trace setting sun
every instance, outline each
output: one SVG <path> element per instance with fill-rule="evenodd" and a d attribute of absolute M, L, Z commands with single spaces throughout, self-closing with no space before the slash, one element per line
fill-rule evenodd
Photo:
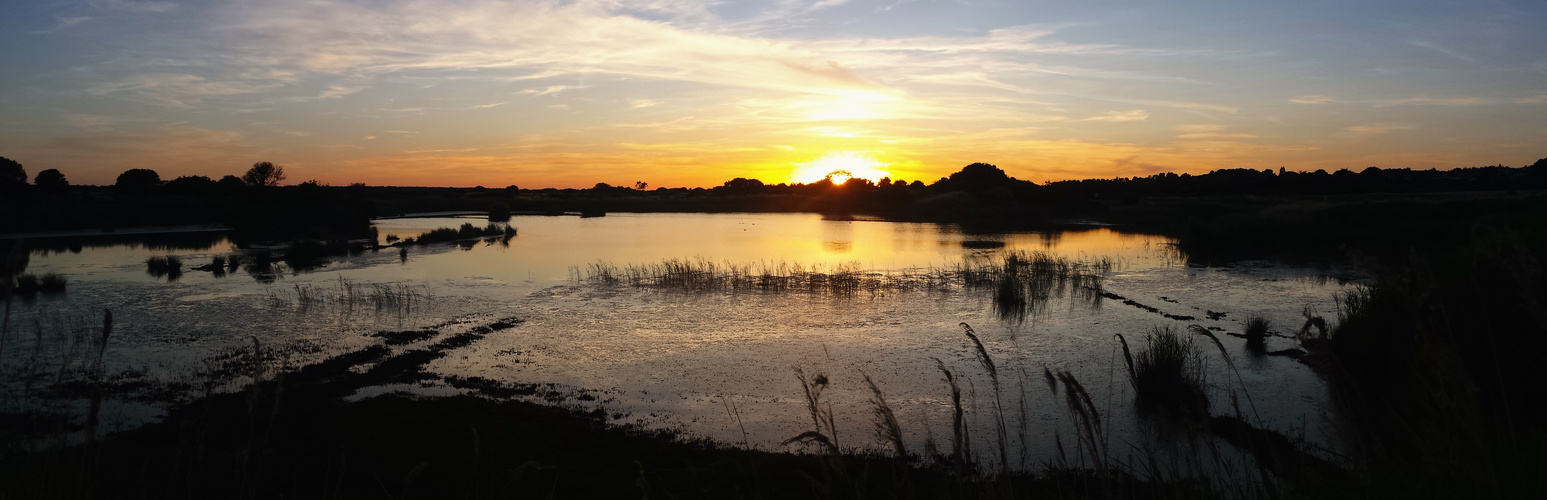
<path fill-rule="evenodd" d="M 795 168 L 788 176 L 788 182 L 809 184 L 830 178 L 834 184 L 842 184 L 850 178 L 859 178 L 875 181 L 890 175 L 886 168 L 889 164 L 881 163 L 867 153 L 847 151 L 831 151 L 810 162 L 797 163 Z"/>

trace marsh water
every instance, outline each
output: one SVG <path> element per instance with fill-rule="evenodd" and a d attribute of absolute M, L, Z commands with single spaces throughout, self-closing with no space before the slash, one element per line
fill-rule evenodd
<path fill-rule="evenodd" d="M 959 377 L 974 445 L 983 461 L 997 463 L 995 422 L 1001 412 L 1009 427 L 1012 467 L 1076 462 L 1075 424 L 1061 393 L 1050 392 L 1043 370 L 1067 370 L 1081 382 L 1100 411 L 1110 452 L 1119 457 L 1176 444 L 1134 408 L 1116 333 L 1138 350 L 1152 328 L 1200 326 L 1218 334 L 1232 363 L 1203 336 L 1213 414 L 1243 414 L 1261 425 L 1327 450 L 1337 450 L 1325 384 L 1293 358 L 1252 356 L 1235 336 L 1249 315 L 1263 315 L 1275 325 L 1268 349 L 1294 347 L 1290 334 L 1308 313 L 1333 317 L 1336 295 L 1351 286 L 1321 270 L 1250 261 L 1214 267 L 1189 266 L 1168 238 L 1096 227 L 1049 232 L 971 233 L 950 225 L 825 218 L 814 214 L 615 214 L 604 217 L 515 217 L 510 222 L 520 233 L 510 240 L 372 250 L 299 271 L 280 264 L 255 272 L 215 273 L 190 269 L 239 250 L 221 236 L 174 244 L 127 242 L 32 251 L 26 273 L 65 275 L 69 291 L 13 301 L 0 366 L 11 375 L 53 369 L 81 356 L 82 334 L 110 308 L 116 325 L 105 359 L 109 372 L 165 388 L 160 400 L 184 399 L 210 371 L 211 361 L 259 343 L 274 349 L 291 368 L 383 342 L 376 332 L 433 329 L 441 335 L 499 319 L 519 318 L 519 326 L 497 332 L 428 365 L 434 373 L 549 387 L 548 403 L 605 409 L 617 423 L 673 429 L 726 444 L 773 450 L 800 450 L 801 444 L 780 444 L 813 426 L 797 371 L 829 379 L 820 401 L 833 412 L 840 446 L 885 450 L 873 429 L 867 374 L 885 394 L 912 449 L 949 437 L 953 409 L 941 365 Z M 1058 290 L 1028 314 L 1005 314 L 990 289 L 954 279 L 963 269 L 1033 252 L 1075 263 L 1099 263 L 1100 294 Z M 628 280 L 665 264 L 760 274 L 863 277 L 859 285 L 841 290 L 812 287 L 674 286 Z M 155 397 L 122 398 L 105 404 L 106 429 L 122 429 L 156 419 L 166 404 Z M 377 221 L 379 237 L 410 236 L 479 219 L 409 218 Z M 459 392 L 440 383 L 364 388 L 355 398 L 397 390 L 432 395 Z M 998 394 L 963 329 L 970 324 L 998 368 Z M 146 259 L 171 255 L 185 262 L 181 275 L 147 273 Z M 25 405 L 16 377 L 7 377 L 5 405 Z M 241 387 L 239 376 L 224 388 Z"/>

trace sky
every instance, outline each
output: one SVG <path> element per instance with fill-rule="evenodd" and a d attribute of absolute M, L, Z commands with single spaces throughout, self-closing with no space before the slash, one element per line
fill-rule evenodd
<path fill-rule="evenodd" d="M 257 161 L 284 165 L 291 183 L 454 186 L 589 187 L 593 185 L 716 186 L 736 176 L 789 183 L 842 168 L 862 177 L 933 181 L 975 161 L 995 164 L 1014 177 L 1038 182 L 1236 168 L 1307 170 L 1521 166 L 1547 156 L 1547 1 L 1245 1 L 616 0 L 528 1 L 142 0 L 0 1 L 0 155 L 21 162 L 30 174 L 55 167 L 74 184 L 108 184 L 129 168 L 151 168 L 163 177 L 240 174 Z"/>

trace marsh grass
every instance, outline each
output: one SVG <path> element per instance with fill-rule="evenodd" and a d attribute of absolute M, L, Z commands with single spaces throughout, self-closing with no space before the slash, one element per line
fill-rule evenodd
<path fill-rule="evenodd" d="M 346 318 L 357 312 L 367 312 L 404 319 L 430 306 L 434 298 L 427 286 L 403 284 L 377 284 L 361 285 L 340 276 L 331 286 L 321 286 L 309 283 L 297 283 L 288 288 L 269 289 L 267 302 L 269 306 L 276 309 L 291 309 L 299 313 L 333 313 Z"/>
<path fill-rule="evenodd" d="M 1118 266 L 1117 261 L 1108 257 L 1071 259 L 1044 252 L 1014 251 L 995 257 L 968 257 L 956 267 L 954 274 L 965 286 L 992 290 L 994 310 L 1001 318 L 1018 322 L 1044 314 L 1048 303 L 1054 299 L 1067 297 L 1071 302 L 1099 308 L 1103 296 L 1105 275 Z"/>
<path fill-rule="evenodd" d="M 148 274 L 154 277 L 159 278 L 165 277 L 169 282 L 175 281 L 181 276 L 183 263 L 179 257 L 172 255 L 165 256 L 156 256 L 149 258 L 146 262 Z"/>
<path fill-rule="evenodd" d="M 32 297 L 39 293 L 49 294 L 66 292 L 68 278 L 54 273 L 47 273 L 40 276 L 29 274 L 21 274 L 15 277 L 12 283 L 0 290 L 0 297 L 9 297 L 13 294 L 22 297 Z"/>
<path fill-rule="evenodd" d="M 1244 327 L 1243 335 L 1246 340 L 1246 347 L 1249 352 L 1255 355 L 1263 355 L 1266 351 L 1266 340 L 1272 327 L 1272 322 L 1265 317 L 1258 315 L 1253 315 L 1248 317 Z"/>
<path fill-rule="evenodd" d="M 950 268 L 911 269 L 892 272 L 866 271 L 857 262 L 840 264 L 830 267 L 780 261 L 765 261 L 749 264 L 698 258 L 673 258 L 653 263 L 623 265 L 601 262 L 569 268 L 570 280 L 611 286 L 622 285 L 697 293 L 718 293 L 747 291 L 839 296 L 878 295 L 894 292 L 921 291 L 941 292 L 959 289 L 987 290 L 992 293 L 995 312 L 1003 319 L 1019 321 L 1044 313 L 1050 299 L 1068 297 L 1073 302 L 1099 307 L 1104 291 L 1104 276 L 1118 264 L 1110 258 L 1069 259 L 1042 252 L 1012 252 L 996 257 L 971 257 Z"/>
<path fill-rule="evenodd" d="M 819 373 L 809 378 L 800 366 L 792 367 L 801 384 L 808 413 L 812 420 L 813 430 L 804 432 L 784 441 L 781 445 L 787 445 L 798 442 L 819 444 L 830 455 L 837 455 L 842 452 L 839 447 L 836 426 L 831 405 L 822 402 L 822 394 L 831 382 L 825 373 Z"/>
<path fill-rule="evenodd" d="M 1206 389 L 1206 359 L 1202 351 L 1191 338 L 1184 337 L 1168 327 L 1157 327 L 1145 336 L 1145 347 L 1135 355 L 1130 355 L 1126 341 L 1118 336 L 1123 345 L 1125 360 L 1129 367 L 1130 381 L 1136 395 L 1136 402 L 1141 410 L 1184 418 L 1207 418 L 1209 405 Z"/>
<path fill-rule="evenodd" d="M 608 285 L 625 285 L 641 288 L 651 288 L 700 293 L 752 291 L 782 293 L 804 293 L 818 295 L 850 296 L 863 293 L 874 294 L 910 290 L 936 289 L 949 286 L 947 277 L 937 272 L 917 272 L 887 273 L 861 270 L 858 263 L 841 264 L 833 267 L 809 266 L 798 263 L 778 262 L 761 262 L 754 264 L 740 264 L 703 259 L 680 259 L 674 258 L 655 263 L 621 266 L 603 262 L 592 263 L 583 268 L 573 267 L 570 271 L 570 279 Z"/>

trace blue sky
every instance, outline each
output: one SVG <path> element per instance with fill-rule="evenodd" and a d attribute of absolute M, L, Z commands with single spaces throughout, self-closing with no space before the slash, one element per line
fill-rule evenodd
<path fill-rule="evenodd" d="M 0 155 L 22 162 L 31 173 L 57 167 L 75 184 L 107 183 L 127 168 L 154 168 L 164 177 L 237 174 L 257 160 L 285 165 L 293 183 L 312 178 L 333 184 L 582 187 L 599 182 L 661 186 L 716 185 L 734 176 L 784 182 L 795 173 L 841 167 L 929 181 L 976 161 L 995 163 L 1015 177 L 1037 181 L 1235 168 L 1360 169 L 1369 166 L 1430 168 L 1529 163 L 1547 153 L 1547 2 L 1318 2 L 626 1 L 241 1 L 207 2 L 95 0 L 46 2 L 5 1 L 0 35 Z"/>

